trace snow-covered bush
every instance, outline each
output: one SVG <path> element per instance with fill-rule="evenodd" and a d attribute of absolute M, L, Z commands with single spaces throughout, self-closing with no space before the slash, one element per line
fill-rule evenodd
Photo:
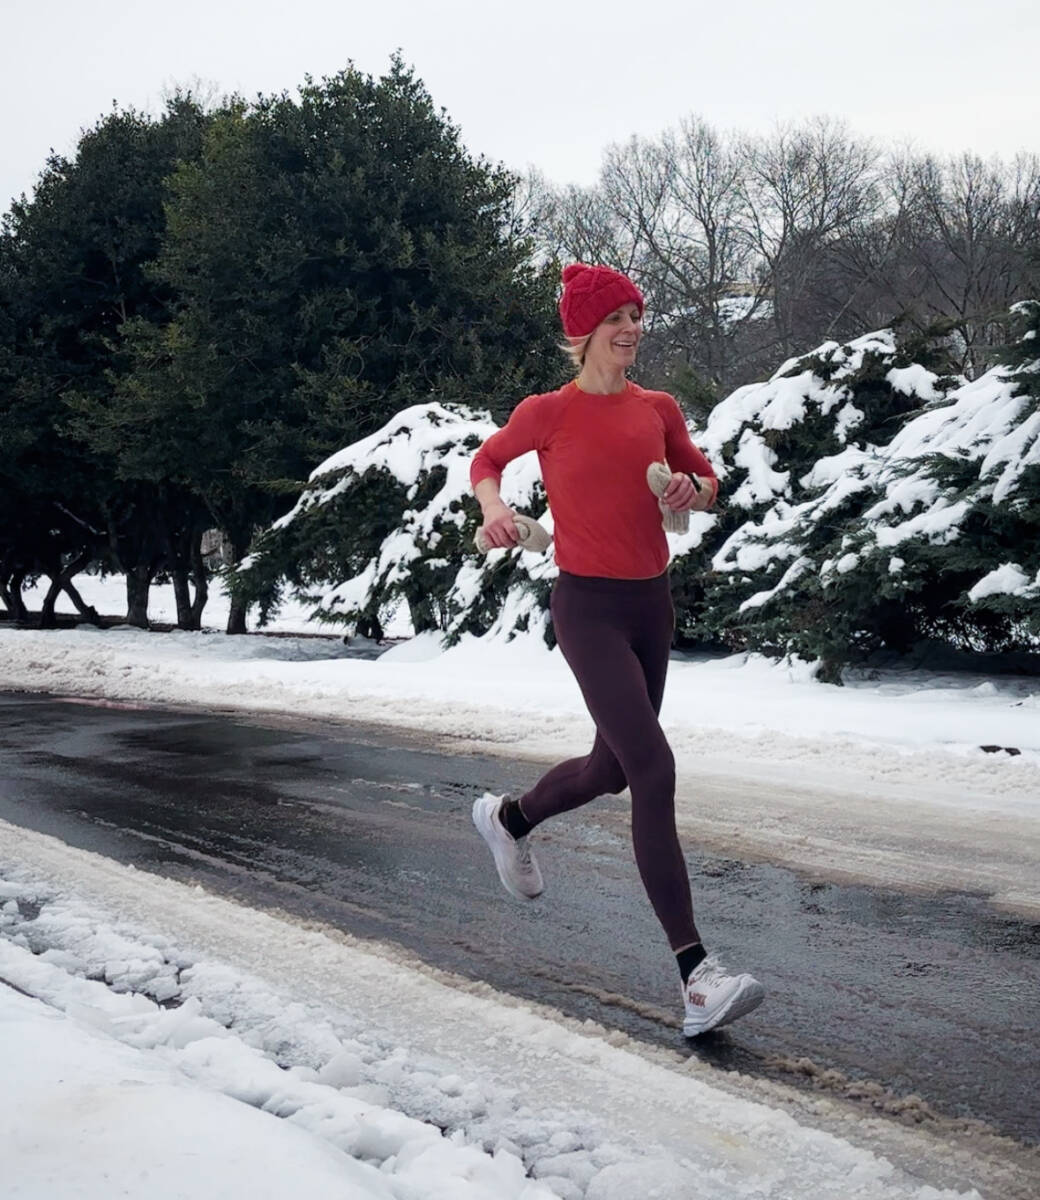
<path fill-rule="evenodd" d="M 974 649 L 1012 649 L 1040 632 L 1040 301 L 1016 305 L 1016 338 L 1000 366 L 950 392 L 945 401 L 906 426 L 886 449 L 881 480 L 885 494 L 864 513 L 865 534 L 860 545 L 851 538 L 848 551 L 884 562 L 893 575 L 909 572 L 903 587 L 904 601 L 950 640 Z M 925 606 L 923 598 L 937 590 L 937 606 Z"/>
<path fill-rule="evenodd" d="M 679 625 L 685 636 L 768 650 L 806 651 L 790 633 L 804 624 L 814 634 L 825 634 L 829 619 L 799 592 L 799 603 L 766 603 L 779 594 L 795 596 L 790 587 L 811 572 L 814 558 L 850 512 L 850 495 L 857 490 L 850 474 L 855 464 L 886 442 L 908 415 L 941 396 L 948 379 L 923 364 L 942 366 L 942 356 L 920 340 L 902 341 L 888 329 L 845 343 L 828 342 L 809 354 L 788 361 L 767 381 L 742 387 L 714 408 L 703 433 L 693 435 L 716 467 L 721 483 L 717 522 L 703 546 L 712 560 L 678 558 L 674 570 L 686 601 Z M 820 505 L 822 486 L 833 477 L 848 486 L 849 496 L 836 489 Z"/>
<path fill-rule="evenodd" d="M 465 632 L 482 633 L 494 628 L 505 633 L 547 627 L 548 589 L 554 570 L 549 557 L 517 551 L 479 554 L 472 544 L 480 513 L 469 487 L 469 464 L 476 449 L 497 428 L 489 417 L 458 406 L 434 402 L 404 409 L 376 433 L 332 455 L 314 471 L 294 507 L 258 539 L 253 552 L 238 571 L 235 586 L 243 597 L 261 605 L 262 620 L 277 605 L 286 587 L 313 606 L 316 617 L 375 636 L 403 604 L 414 632 L 441 630 L 450 644 Z M 518 509 L 542 517 L 546 506 L 533 453 L 511 464 L 503 478 L 503 497 Z"/>
<path fill-rule="evenodd" d="M 865 353 L 852 378 L 839 378 L 839 393 L 806 380 L 805 396 L 835 416 L 835 437 L 811 466 L 772 453 L 761 431 L 801 411 L 772 393 L 741 432 L 733 462 L 748 469 L 729 502 L 743 513 L 761 503 L 753 517 L 737 526 L 715 553 L 709 596 L 723 628 L 750 644 L 823 660 L 825 676 L 837 679 L 843 663 L 883 645 L 903 652 L 919 639 L 934 638 L 965 649 L 1004 650 L 1020 646 L 1030 630 L 1037 632 L 1040 472 L 1038 445 L 1040 363 L 1019 351 L 1019 363 L 998 367 L 972 382 L 935 375 L 919 363 L 900 363 L 889 334 L 859 340 Z M 884 386 L 924 407 L 903 414 L 895 431 L 869 419 L 859 386 L 865 368 L 874 398 L 882 371 Z M 743 389 L 713 412 L 707 434 L 742 395 Z M 1020 306 L 1019 320 L 1035 329 L 1037 305 Z M 1019 347 L 1034 340 L 1027 327 Z"/>

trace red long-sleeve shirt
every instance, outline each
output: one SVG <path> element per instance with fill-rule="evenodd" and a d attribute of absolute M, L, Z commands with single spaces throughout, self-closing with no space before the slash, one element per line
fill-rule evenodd
<path fill-rule="evenodd" d="M 666 461 L 673 471 L 697 473 L 717 492 L 717 481 L 711 465 L 691 440 L 676 401 L 668 393 L 649 391 L 630 383 L 623 393 L 593 395 L 570 383 L 557 391 L 529 396 L 516 406 L 507 424 L 488 439 L 473 458 L 470 475 L 473 486 L 488 477 L 500 482 L 503 469 L 511 460 L 531 450 L 536 450 L 554 522 L 555 559 L 560 569 L 576 575 L 630 579 L 653 578 L 667 568 L 669 552 L 658 501 L 647 485 L 646 470 L 653 461 Z"/>

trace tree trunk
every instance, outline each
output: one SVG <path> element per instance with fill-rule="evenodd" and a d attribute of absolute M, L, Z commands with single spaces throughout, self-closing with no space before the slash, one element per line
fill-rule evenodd
<path fill-rule="evenodd" d="M 229 635 L 234 634 L 244 634 L 248 631 L 246 621 L 248 608 L 244 601 L 232 593 L 228 621 L 226 631 Z M 247 548 L 247 541 L 236 537 L 232 534 L 228 538 L 231 548 L 233 564 L 237 565 L 245 555 Z"/>
<path fill-rule="evenodd" d="M 87 566 L 93 556 L 90 551 L 83 551 L 66 565 L 48 573 L 51 583 L 43 603 L 40 622 L 41 628 L 54 628 L 56 624 L 55 608 L 58 597 L 63 590 L 69 594 L 81 615 L 85 616 L 96 624 L 100 624 L 100 620 L 95 610 L 84 605 L 82 599 L 72 583 L 73 578 Z"/>
<path fill-rule="evenodd" d="M 234 594 L 231 598 L 228 621 L 226 630 L 227 634 L 244 634 L 248 632 L 246 619 L 247 615 L 247 604 Z"/>
<path fill-rule="evenodd" d="M 832 684 L 839 687 L 844 686 L 843 679 L 843 672 L 844 666 L 842 661 L 823 655 L 815 678 L 822 683 Z"/>
<path fill-rule="evenodd" d="M 406 597 L 414 633 L 418 634 L 437 629 L 438 625 L 434 613 L 432 604 L 428 596 L 419 596 L 410 594 Z"/>
<path fill-rule="evenodd" d="M 0 578 L 0 603 L 2 603 L 7 615 L 8 619 L 14 620 L 18 619 L 16 612 L 16 604 L 14 595 L 5 578 Z"/>
<path fill-rule="evenodd" d="M 193 622 L 193 612 L 190 593 L 188 566 L 179 562 L 170 571 L 174 592 L 177 618 L 176 619 L 177 627 L 182 630 L 191 630 L 198 627 Z"/>
<path fill-rule="evenodd" d="M 100 615 L 93 606 L 86 603 L 70 579 L 63 583 L 63 589 L 69 597 L 81 617 L 86 621 L 100 627 L 102 623 Z"/>
<path fill-rule="evenodd" d="M 205 531 L 199 530 L 192 536 L 191 553 L 192 573 L 194 578 L 195 588 L 195 593 L 191 608 L 192 623 L 191 628 L 200 630 L 202 614 L 208 599 L 208 584 L 207 571 L 202 552 L 202 539 Z"/>
<path fill-rule="evenodd" d="M 56 627 L 55 605 L 62 588 L 60 572 L 50 576 L 51 582 L 42 604 L 40 614 L 39 625 L 40 629 L 52 629 Z"/>
<path fill-rule="evenodd" d="M 126 573 L 127 601 L 126 623 L 145 629 L 149 628 L 148 617 L 149 592 L 153 574 L 150 564 L 138 564 Z"/>
<path fill-rule="evenodd" d="M 13 621 L 26 621 L 27 613 L 21 594 L 21 589 L 26 573 L 13 565 L 17 560 L 15 553 L 9 552 L 4 555 L 3 561 L 0 565 L 0 600 L 7 612 L 8 618 Z"/>
<path fill-rule="evenodd" d="M 197 515 L 186 523 L 182 520 L 184 513 L 174 513 L 167 505 L 162 523 L 162 533 L 165 550 L 165 564 L 172 581 L 175 599 L 177 628 L 188 631 L 198 630 L 201 626 L 201 616 L 208 594 L 205 566 L 201 551 L 201 543 L 205 530 L 197 527 L 199 523 Z M 194 597 L 191 589 L 194 582 Z"/>
<path fill-rule="evenodd" d="M 180 514 L 173 511 L 166 488 L 160 485 L 157 512 L 164 550 L 165 568 L 171 578 L 175 602 L 177 629 L 192 630 L 192 609 L 189 580 L 188 541 L 191 533 L 186 534 L 179 519 Z"/>
<path fill-rule="evenodd" d="M 11 619 L 16 622 L 28 622 L 28 613 L 21 592 L 27 572 L 17 568 L 7 578 L 6 582 L 0 586 L 0 595 Z"/>
<path fill-rule="evenodd" d="M 383 628 L 376 613 L 369 613 L 359 618 L 355 627 L 355 635 L 377 641 L 382 641 L 384 634 Z"/>

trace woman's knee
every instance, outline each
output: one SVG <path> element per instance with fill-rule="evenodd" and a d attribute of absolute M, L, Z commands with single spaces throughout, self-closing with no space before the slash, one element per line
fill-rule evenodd
<path fill-rule="evenodd" d="M 582 786 L 594 795 L 617 794 L 623 791 L 629 785 L 625 773 L 618 762 L 613 756 L 593 754 L 587 761 L 582 776 Z"/>
<path fill-rule="evenodd" d="M 601 777 L 601 794 L 620 794 L 628 785 L 628 781 L 620 765 L 617 764 L 605 771 Z"/>
<path fill-rule="evenodd" d="M 635 792 L 646 795 L 656 801 L 665 801 L 669 806 L 673 805 L 676 775 L 674 754 L 667 742 L 663 741 L 653 748 L 647 748 L 634 759 L 630 764 L 626 764 L 629 782 Z"/>

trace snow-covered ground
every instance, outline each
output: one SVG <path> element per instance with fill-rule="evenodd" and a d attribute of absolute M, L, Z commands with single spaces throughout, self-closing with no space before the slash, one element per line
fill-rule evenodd
<path fill-rule="evenodd" d="M 946 1198 L 981 1195 L 973 1186 L 945 1187 L 947 1178 L 973 1181 L 968 1149 L 774 1085 L 720 1073 L 696 1059 L 667 1054 L 411 962 L 397 952 L 264 914 L 0 823 L 0 979 L 20 990 L 0 987 L 0 1051 L 5 1070 L 0 1102 L 5 1197 L 9 1200 L 98 1200 L 121 1194 L 155 1200 L 301 1196 L 390 1200 L 662 1200 Z"/>
<path fill-rule="evenodd" d="M 970 1152 L 778 1087 L 735 1077 L 528 1006 L 329 930 L 310 930 L 0 824 L 0 977 L 29 995 L 0 988 L 0 1135 L 6 1196 L 46 1200 L 126 1194 L 161 1198 L 299 1194 L 406 1200 L 642 1200 L 696 1197 L 840 1198 L 972 1194 Z M 680 825 L 687 842 L 798 865 L 808 871 L 914 886 L 971 888 L 1016 911 L 1040 914 L 1040 681 L 891 671 L 838 690 L 815 682 L 804 668 L 739 657 L 674 661 L 663 718 L 678 757 Z M 130 630 L 19 631 L 0 627 L 0 686 L 132 702 L 203 706 L 389 723 L 448 745 L 544 760 L 586 749 L 591 730 L 579 693 L 559 655 L 532 640 L 501 644 L 469 640 L 446 654 L 425 638 L 381 648 L 313 637 L 243 637 Z M 119 612 L 123 598 L 111 581 L 84 580 L 84 595 L 105 612 Z M 282 633 L 314 632 L 302 613 L 286 615 Z M 219 628 L 223 620 L 219 595 L 206 616 Z M 152 618 L 163 620 L 158 589 Z"/>

